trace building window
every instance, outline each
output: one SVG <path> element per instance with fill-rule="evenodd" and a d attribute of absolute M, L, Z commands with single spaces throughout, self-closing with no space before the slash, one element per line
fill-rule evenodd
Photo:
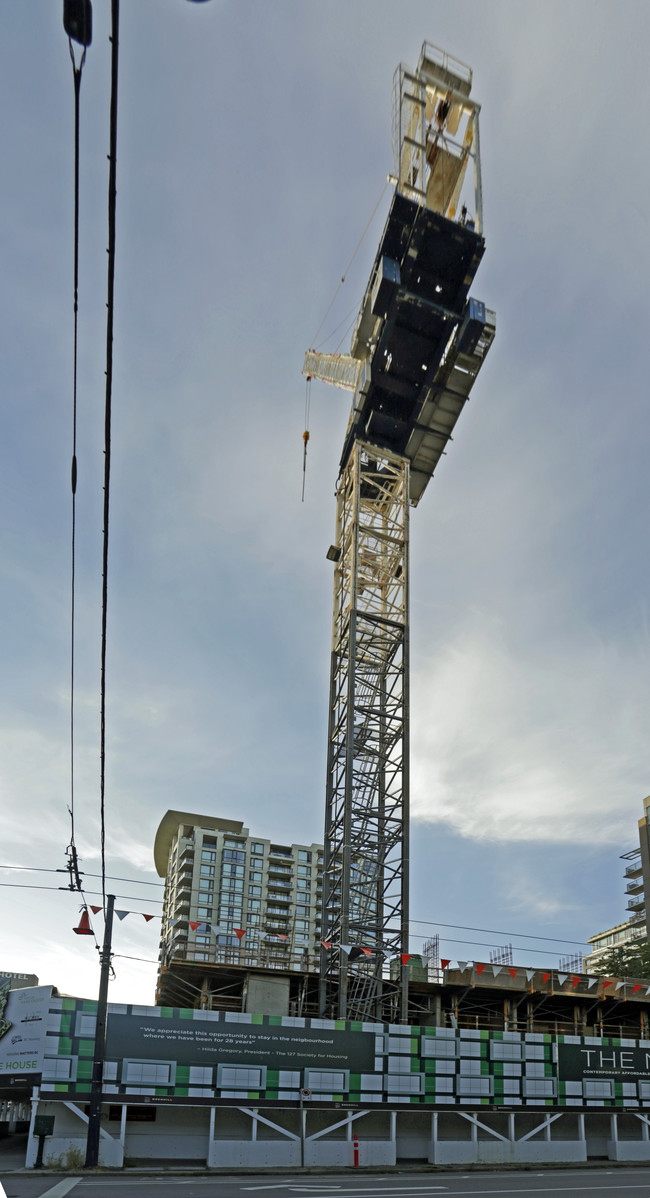
<path fill-rule="evenodd" d="M 197 935 L 195 939 L 196 946 L 203 946 L 208 947 L 210 943 L 210 937 L 205 935 Z"/>
<path fill-rule="evenodd" d="M 223 863 L 221 873 L 223 877 L 244 877 L 244 866 L 239 864 L 229 863 Z"/>
<path fill-rule="evenodd" d="M 200 892 L 198 896 L 198 902 L 206 904 L 207 903 L 212 903 L 215 894 L 211 891 L 207 891 L 205 892 Z"/>
<path fill-rule="evenodd" d="M 312 857 L 311 852 L 300 850 L 298 852 L 298 861 L 300 862 L 311 863 Z"/>
<path fill-rule="evenodd" d="M 222 894 L 227 891 L 243 892 L 244 882 L 242 878 L 227 877 L 222 879 L 221 883 L 222 887 Z"/>
<path fill-rule="evenodd" d="M 308 932 L 309 928 L 309 921 L 305 920 L 295 920 L 295 930 L 302 932 Z"/>
<path fill-rule="evenodd" d="M 214 877 L 215 873 L 215 868 L 214 866 L 202 864 L 200 867 L 200 873 L 201 877 Z"/>
<path fill-rule="evenodd" d="M 208 919 L 212 917 L 213 908 L 206 906 L 199 906 L 197 909 L 197 914 L 200 919 Z"/>
<path fill-rule="evenodd" d="M 297 872 L 299 877 L 311 877 L 311 867 L 304 865 L 299 865 L 297 868 Z"/>
<path fill-rule="evenodd" d="M 249 881 L 253 882 L 257 882 L 261 883 L 263 879 L 263 872 L 250 870 L 249 873 Z"/>
<path fill-rule="evenodd" d="M 231 849 L 237 849 L 241 850 L 245 849 L 245 841 L 239 840 L 238 839 L 224 838 L 224 849 L 230 848 Z"/>
<path fill-rule="evenodd" d="M 254 897 L 261 896 L 262 891 L 261 886 L 257 885 L 249 885 L 248 890 L 248 895 Z"/>
<path fill-rule="evenodd" d="M 248 902 L 247 908 L 249 912 L 257 912 L 261 911 L 261 901 L 256 899 L 257 900 L 250 899 Z"/>
<path fill-rule="evenodd" d="M 239 941 L 236 935 L 219 935 L 217 938 L 217 944 L 219 947 L 232 948 L 237 948 L 239 945 Z"/>
<path fill-rule="evenodd" d="M 310 909 L 309 906 L 301 905 L 297 905 L 295 909 L 297 916 L 309 916 Z"/>
<path fill-rule="evenodd" d="M 201 861 L 206 862 L 216 862 L 216 852 L 204 849 L 203 848 L 201 855 Z"/>
<path fill-rule="evenodd" d="M 250 864 L 251 868 L 258 869 L 263 869 L 263 858 L 259 857 L 250 857 Z"/>
<path fill-rule="evenodd" d="M 222 861 L 227 862 L 234 862 L 241 863 L 245 862 L 246 856 L 245 851 L 237 851 L 230 849 L 224 849 L 222 856 Z"/>
<path fill-rule="evenodd" d="M 257 842 L 253 842 L 250 846 L 251 853 L 259 855 L 263 855 L 264 851 L 264 844 Z"/>

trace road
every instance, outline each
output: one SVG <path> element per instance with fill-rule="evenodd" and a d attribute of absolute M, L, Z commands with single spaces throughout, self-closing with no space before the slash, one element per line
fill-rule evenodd
<path fill-rule="evenodd" d="M 650 1168 L 548 1170 L 471 1173 L 404 1173 L 351 1176 L 338 1173 L 321 1180 L 317 1175 L 285 1177 L 274 1175 L 205 1176 L 174 1174 L 143 1176 L 128 1173 L 117 1176 L 66 1177 L 45 1173 L 23 1175 L 0 1175 L 0 1198 L 101 1198 L 205 1198 L 445 1198 L 453 1196 L 503 1196 L 534 1195 L 538 1198 L 553 1196 L 571 1198 L 650 1198 Z"/>

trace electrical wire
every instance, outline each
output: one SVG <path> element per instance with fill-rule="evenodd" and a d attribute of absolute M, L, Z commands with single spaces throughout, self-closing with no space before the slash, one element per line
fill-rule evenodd
<path fill-rule="evenodd" d="M 69 50 L 73 71 L 75 105 L 74 128 L 74 244 L 73 267 L 73 379 L 72 448 L 71 477 L 72 503 L 71 534 L 71 626 L 70 649 L 70 804 L 68 808 L 71 821 L 71 839 L 66 851 L 71 890 L 81 890 L 77 852 L 75 843 L 74 798 L 74 713 L 75 621 L 75 564 L 77 460 L 76 452 L 77 430 L 78 333 L 79 222 L 80 96 L 81 79 L 87 48 L 84 44 L 78 66 L 76 62 L 72 40 L 69 36 Z"/>
<path fill-rule="evenodd" d="M 55 873 L 68 872 L 64 870 L 41 867 L 22 866 L 14 865 L 4 865 L 0 864 L 0 870 L 5 869 L 18 870 L 30 872 L 40 872 Z M 106 880 L 114 880 L 127 882 L 133 884 L 137 884 L 162 887 L 165 884 L 161 882 L 154 882 L 137 879 L 106 875 Z M 103 875 L 83 871 L 81 876 L 92 878 L 98 878 Z"/>
<path fill-rule="evenodd" d="M 116 179 L 119 36 L 119 0 L 111 0 L 111 79 L 109 157 L 107 313 L 106 338 L 106 380 L 105 403 L 103 543 L 102 568 L 101 670 L 100 689 L 100 840 L 103 906 L 106 911 L 105 830 L 105 757 L 106 735 L 106 653 L 107 631 L 109 517 L 110 501 L 111 429 L 113 357 L 114 295 L 116 225 Z"/>
<path fill-rule="evenodd" d="M 426 920 L 411 919 L 410 922 L 427 926 L 451 928 L 456 930 L 475 931 L 485 934 L 495 934 L 500 936 L 524 938 L 547 941 L 555 943 L 560 943 L 576 945 L 583 945 L 589 943 L 584 941 L 572 940 L 545 936 L 529 933 L 520 933 L 510 932 L 494 929 L 487 929 L 461 925 L 452 925 Z"/>

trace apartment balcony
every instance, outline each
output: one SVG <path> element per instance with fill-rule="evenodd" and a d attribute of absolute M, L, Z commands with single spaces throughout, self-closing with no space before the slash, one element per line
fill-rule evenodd
<path fill-rule="evenodd" d="M 629 895 L 637 895 L 644 892 L 644 883 L 642 878 L 640 878 L 627 884 L 625 893 Z"/>
<path fill-rule="evenodd" d="M 269 889 L 271 886 L 276 887 L 280 887 L 284 889 L 292 889 L 292 883 L 289 881 L 285 881 L 280 878 L 269 878 L 268 883 Z"/>
<path fill-rule="evenodd" d="M 627 866 L 624 872 L 624 877 L 631 879 L 640 878 L 642 875 L 642 866 L 640 860 L 638 863 L 634 863 Z"/>
<path fill-rule="evenodd" d="M 645 910 L 645 897 L 642 895 L 637 898 L 630 899 L 627 905 L 627 910 L 628 910 L 635 914 L 639 914 Z"/>
<path fill-rule="evenodd" d="M 271 907 L 267 905 L 266 912 L 267 916 L 270 915 L 278 917 L 283 917 L 285 920 L 289 918 L 290 912 L 288 908 L 281 908 Z"/>
<path fill-rule="evenodd" d="M 269 856 L 278 857 L 293 861 L 293 857 L 291 849 L 289 846 L 271 845 L 269 849 Z"/>

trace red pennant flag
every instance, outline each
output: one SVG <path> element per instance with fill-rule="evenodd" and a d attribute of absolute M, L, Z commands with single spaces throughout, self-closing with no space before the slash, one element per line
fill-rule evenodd
<path fill-rule="evenodd" d="M 546 984 L 550 979 L 551 977 L 551 973 L 549 972 L 544 972 L 542 975 L 543 982 Z"/>
<path fill-rule="evenodd" d="M 284 942 L 289 938 L 286 934 L 276 934 L 276 938 L 281 941 Z M 239 931 L 237 934 L 239 935 Z M 244 934 L 243 932 L 242 935 Z M 241 935 L 240 938 L 241 940 Z"/>
<path fill-rule="evenodd" d="M 572 987 L 575 989 L 581 980 L 580 976 L 573 976 L 572 979 Z"/>
<path fill-rule="evenodd" d="M 518 971 L 516 968 L 508 968 L 508 972 L 513 980 L 516 976 Z"/>
<path fill-rule="evenodd" d="M 98 906 L 90 905 L 90 908 L 93 913 L 96 914 L 102 911 L 102 907 Z"/>
<path fill-rule="evenodd" d="M 320 941 L 321 945 L 327 949 L 330 949 L 332 945 L 332 942 Z"/>
<path fill-rule="evenodd" d="M 485 964 L 479 964 L 477 963 L 475 967 L 476 969 L 477 975 L 478 973 L 479 977 L 485 968 Z"/>
<path fill-rule="evenodd" d="M 405 966 L 411 958 L 412 954 L 407 954 L 403 953 L 402 955 L 401 953 L 401 960 L 402 966 Z"/>
<path fill-rule="evenodd" d="M 441 967 L 443 971 L 448 968 L 451 962 L 451 959 L 441 959 Z"/>
<path fill-rule="evenodd" d="M 603 980 L 602 985 L 603 990 L 613 984 L 613 979 L 611 980 Z"/>
<path fill-rule="evenodd" d="M 644 987 L 640 984 L 635 984 L 632 989 L 632 994 L 633 994 Z"/>
<path fill-rule="evenodd" d="M 200 927 L 201 921 L 187 921 L 189 922 L 189 926 L 192 931 L 195 931 Z"/>
<path fill-rule="evenodd" d="M 144 920 L 147 922 L 151 921 L 154 917 L 153 915 L 149 914 L 142 913 Z"/>
<path fill-rule="evenodd" d="M 361 946 L 361 951 L 369 958 L 371 955 L 371 949 Z"/>
<path fill-rule="evenodd" d="M 246 929 L 241 929 L 233 928 L 234 934 L 235 932 L 240 942 L 246 933 Z"/>

